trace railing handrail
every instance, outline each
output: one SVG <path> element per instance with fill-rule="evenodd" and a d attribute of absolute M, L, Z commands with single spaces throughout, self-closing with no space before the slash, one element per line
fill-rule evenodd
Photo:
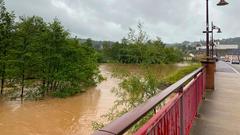
<path fill-rule="evenodd" d="M 178 81 L 162 91 L 158 94 L 139 106 L 113 121 L 109 124 L 107 125 L 103 128 L 95 132 L 93 135 L 119 135 L 124 133 L 130 128 L 143 117 L 149 112 L 153 109 L 161 102 L 165 99 L 171 94 L 178 91 L 184 87 L 189 80 L 191 80 L 196 77 L 199 73 L 203 71 L 204 67 L 201 67 L 187 75 Z"/>

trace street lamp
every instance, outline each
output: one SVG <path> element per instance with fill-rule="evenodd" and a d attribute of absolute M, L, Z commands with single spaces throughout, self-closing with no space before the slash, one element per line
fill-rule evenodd
<path fill-rule="evenodd" d="M 210 34 L 209 29 L 209 0 L 206 0 L 206 54 L 208 58 L 209 56 L 209 32 Z M 220 6 L 223 6 L 229 4 L 224 0 L 220 0 L 220 2 L 216 5 Z"/>
<path fill-rule="evenodd" d="M 229 3 L 224 0 L 220 0 L 220 2 L 216 5 L 221 6 L 223 6 L 228 4 Z"/>
<path fill-rule="evenodd" d="M 221 29 L 213 24 L 213 21 L 211 24 L 211 31 L 208 31 L 212 34 L 211 39 L 211 58 L 213 58 L 214 51 L 214 47 L 215 43 L 214 42 L 214 30 L 218 30 L 217 33 L 222 33 Z"/>
<path fill-rule="evenodd" d="M 222 33 L 221 29 L 219 28 L 217 32 L 218 33 Z"/>

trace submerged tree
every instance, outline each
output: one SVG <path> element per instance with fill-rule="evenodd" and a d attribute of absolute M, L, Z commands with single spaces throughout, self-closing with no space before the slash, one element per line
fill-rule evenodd
<path fill-rule="evenodd" d="M 20 17 L 20 22 L 17 23 L 16 36 L 17 41 L 16 44 L 16 49 L 15 53 L 16 59 L 16 67 L 15 69 L 17 73 L 16 74 L 16 78 L 20 80 L 21 88 L 21 97 L 23 97 L 23 94 L 25 86 L 25 80 L 28 79 L 35 79 L 38 77 L 39 67 L 41 67 L 39 62 L 38 55 L 39 55 L 38 50 L 38 46 L 42 46 L 43 45 L 40 39 L 41 39 L 41 34 L 45 27 L 45 24 L 42 18 L 34 16 L 32 17 Z"/>
<path fill-rule="evenodd" d="M 100 77 L 98 68 L 96 51 L 92 46 L 92 42 L 89 38 L 86 43 L 80 44 L 76 38 L 71 38 L 69 32 L 64 29 L 59 20 L 55 19 L 51 23 L 46 23 L 42 18 L 37 16 L 27 17 L 19 17 L 19 22 L 14 22 L 15 17 L 13 13 L 7 12 L 3 2 L 1 2 L 0 5 L 0 66 L 1 92 L 2 95 L 6 82 L 11 82 L 13 85 L 11 90 L 17 90 L 17 96 L 20 92 L 20 96 L 23 97 L 29 93 L 36 96 L 53 95 L 60 97 L 70 96 L 82 91 L 88 86 L 93 85 L 98 82 Z"/>
<path fill-rule="evenodd" d="M 18 72 L 19 70 L 18 76 L 21 80 L 21 91 L 23 97 L 23 92 L 25 85 L 25 80 L 30 79 L 41 80 L 41 86 L 39 86 L 39 94 L 43 95 L 47 94 L 52 93 L 57 96 L 62 97 L 69 96 L 81 92 L 83 88 L 90 85 L 95 84 L 98 73 L 97 59 L 95 50 L 89 45 L 91 44 L 81 45 L 74 39 L 70 38 L 68 33 L 56 18 L 52 23 L 46 24 L 41 17 L 32 16 L 34 17 L 21 17 L 21 22 L 19 22 L 17 26 L 18 40 Z"/>
<path fill-rule="evenodd" d="M 14 28 L 14 21 L 15 17 L 13 13 L 12 12 L 8 12 L 3 1 L 0 1 L 0 69 L 1 87 L 1 94 L 3 94 L 5 82 L 8 75 L 8 69 L 7 67 L 9 63 L 9 60 L 8 60 L 10 56 L 9 54 L 12 47 L 14 43 L 14 39 L 13 38 L 15 29 Z"/>

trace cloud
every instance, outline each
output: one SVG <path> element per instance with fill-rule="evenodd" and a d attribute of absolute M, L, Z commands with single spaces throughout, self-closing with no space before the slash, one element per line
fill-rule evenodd
<path fill-rule="evenodd" d="M 9 10 L 14 10 L 17 16 L 25 15 L 28 16 L 37 15 L 42 17 L 47 21 L 52 21 L 53 18 L 57 17 L 62 23 L 73 35 L 77 35 L 82 38 L 87 38 L 89 37 L 98 40 L 111 40 L 118 41 L 127 34 L 129 27 L 134 27 L 139 21 L 144 22 L 144 29 L 153 38 L 157 36 L 161 37 L 164 41 L 169 43 L 180 42 L 187 40 L 193 41 L 196 40 L 204 39 L 204 34 L 200 33 L 205 29 L 205 2 L 201 0 L 100 0 L 34 0 L 6 0 L 6 5 Z M 240 32 L 236 30 L 240 28 L 239 22 L 240 15 L 236 14 L 238 11 L 239 0 L 232 0 L 228 6 L 224 7 L 217 7 L 215 1 L 210 1 L 210 9 L 211 17 L 222 29 L 224 33 L 218 36 L 219 38 L 224 37 L 230 37 L 239 36 Z"/>

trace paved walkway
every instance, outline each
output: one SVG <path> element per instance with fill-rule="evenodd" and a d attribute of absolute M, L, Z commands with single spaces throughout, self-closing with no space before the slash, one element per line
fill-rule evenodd
<path fill-rule="evenodd" d="M 200 118 L 196 120 L 193 126 L 192 130 L 191 135 L 240 135 L 240 75 L 236 73 L 236 70 L 233 70 L 230 65 L 229 65 L 221 61 L 217 63 L 217 71 L 215 75 L 215 91 L 207 93 L 206 100 L 204 100 L 199 112 L 200 112 L 201 116 Z"/>

